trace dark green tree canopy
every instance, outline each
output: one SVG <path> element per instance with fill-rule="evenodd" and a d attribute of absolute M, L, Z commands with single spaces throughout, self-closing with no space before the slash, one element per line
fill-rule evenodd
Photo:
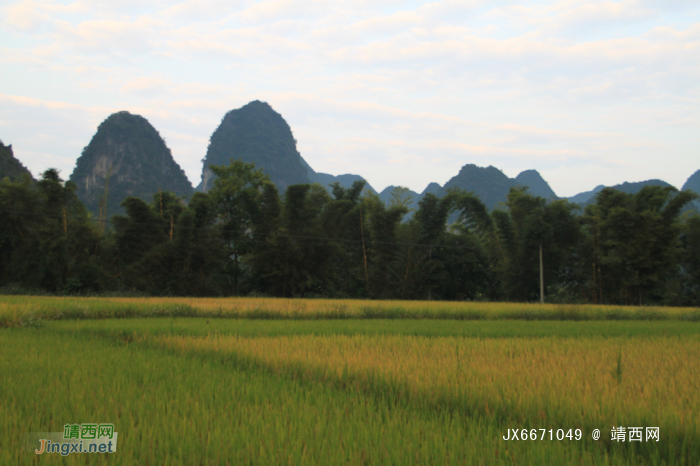
<path fill-rule="evenodd" d="M 583 213 L 577 204 L 532 195 L 526 187 L 511 187 L 503 204 L 493 211 L 475 194 L 453 187 L 441 194 L 425 193 L 410 211 L 408 189 L 394 188 L 388 203 L 367 189 L 363 180 L 357 180 L 350 187 L 334 184 L 330 192 L 319 184 L 293 184 L 281 196 L 275 183 L 255 164 L 239 160 L 211 168 L 216 177 L 209 193 L 195 193 L 191 199 L 161 188 L 146 200 L 132 196 L 121 202 L 125 215 L 113 216 L 111 230 L 91 216 L 77 196 L 75 183 L 63 181 L 56 170 L 46 170 L 40 180 L 0 181 L 0 287 L 12 285 L 58 293 L 117 292 L 186 296 L 253 295 L 387 299 L 454 300 L 475 299 L 535 301 L 540 299 L 539 276 L 543 274 L 546 301 L 557 302 L 700 305 L 700 218 L 684 210 L 698 195 L 664 186 L 646 186 L 631 194 L 610 188 L 602 189 Z"/>

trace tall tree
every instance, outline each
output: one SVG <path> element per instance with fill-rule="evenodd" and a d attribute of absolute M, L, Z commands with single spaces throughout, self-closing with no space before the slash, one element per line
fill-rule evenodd
<path fill-rule="evenodd" d="M 367 210 L 363 203 L 362 192 L 366 185 L 365 180 L 356 180 L 350 188 L 342 188 L 339 183 L 332 183 L 332 192 L 333 198 L 325 207 L 322 218 L 322 228 L 325 236 L 331 239 L 328 244 L 331 257 L 331 262 L 329 279 L 331 292 L 334 296 L 347 297 L 367 297 L 368 272 L 366 254 L 368 246 L 369 232 L 365 232 L 367 225 Z"/>
<path fill-rule="evenodd" d="M 678 286 L 677 297 L 674 304 L 700 306 L 700 215 L 697 214 L 687 219 L 683 225 L 683 229 L 680 239 L 679 262 Z"/>
<path fill-rule="evenodd" d="M 405 246 L 406 251 L 403 255 L 405 264 L 406 272 L 402 289 L 404 294 L 408 296 L 410 289 L 413 296 L 429 300 L 433 299 L 433 291 L 440 283 L 448 278 L 447 271 L 442 260 L 445 257 L 441 254 L 434 255 L 434 251 L 437 245 L 445 240 L 448 218 L 456 206 L 455 202 L 459 192 L 453 189 L 445 196 L 441 198 L 428 192 L 418 204 L 418 209 L 409 223 L 408 227 L 404 233 L 404 238 L 410 243 Z M 414 279 L 408 281 L 412 274 Z M 413 259 L 413 266 L 411 262 L 411 255 Z M 409 273 L 413 269 L 413 274 Z"/>
<path fill-rule="evenodd" d="M 368 295 L 372 298 L 388 298 L 393 297 L 397 283 L 394 264 L 398 256 L 399 250 L 397 239 L 397 234 L 400 223 L 409 210 L 406 206 L 394 203 L 387 208 L 377 195 L 369 194 L 362 203 L 360 220 L 367 260 Z"/>
<path fill-rule="evenodd" d="M 96 256 L 99 251 L 99 237 L 96 229 L 89 221 L 88 212 L 77 197 L 75 184 L 61 179 L 57 170 L 50 169 L 44 172 L 40 180 L 34 186 L 29 179 L 15 183 L 3 182 L 0 186 L 0 203 L 2 207 L 4 220 L 0 240 L 0 249 L 4 257 L 2 270 L 5 280 L 21 283 L 26 286 L 52 291 L 77 292 L 100 288 L 100 276 Z"/>
<path fill-rule="evenodd" d="M 247 163 L 240 160 L 232 160 L 229 166 L 208 166 L 216 176 L 213 187 L 209 192 L 218 216 L 217 227 L 224 246 L 225 265 L 225 271 L 229 284 L 227 293 L 237 295 L 241 293 L 241 283 L 250 277 L 249 270 L 242 258 L 254 250 L 253 236 L 254 220 L 258 218 L 266 183 L 270 182 L 269 177 L 260 169 L 256 169 L 254 163 Z"/>
<path fill-rule="evenodd" d="M 543 255 L 545 288 L 551 291 L 564 285 L 569 274 L 568 267 L 574 250 L 579 240 L 579 226 L 574 213 L 576 206 L 565 200 L 556 201 L 549 203 L 543 198 L 530 195 L 524 187 L 511 188 L 504 209 L 497 209 L 492 214 L 492 222 L 477 221 L 481 226 L 494 225 L 497 233 L 485 235 L 490 238 L 491 254 L 494 272 L 499 276 L 501 291 L 507 299 L 521 301 L 534 301 L 540 299 L 540 247 Z"/>
<path fill-rule="evenodd" d="M 681 226 L 677 219 L 683 207 L 698 196 L 688 190 L 679 193 L 674 187 L 646 186 L 634 195 L 607 188 L 598 193 L 595 204 L 587 206 L 583 220 L 593 244 L 589 257 L 592 273 L 593 294 L 598 302 L 633 304 L 642 304 L 649 299 L 656 301 L 661 300 L 666 280 L 677 263 L 676 254 Z"/>
<path fill-rule="evenodd" d="M 329 282 L 332 247 L 322 228 L 322 216 L 327 204 L 331 200 L 327 190 L 318 184 L 289 185 L 285 194 L 279 227 L 267 242 L 268 248 L 264 255 L 254 258 L 259 265 L 263 259 L 265 265 L 258 268 L 267 287 L 273 294 L 288 297 L 299 296 L 303 297 L 310 293 L 326 294 L 330 286 Z"/>

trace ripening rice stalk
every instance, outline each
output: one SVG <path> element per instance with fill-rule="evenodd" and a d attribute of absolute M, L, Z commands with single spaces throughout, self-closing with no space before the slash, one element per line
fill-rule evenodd
<path fill-rule="evenodd" d="M 518 338 L 498 339 L 432 338 L 400 336 L 306 336 L 249 338 L 233 337 L 202 338 L 163 336 L 158 338 L 161 345 L 184 352 L 212 352 L 237 355 L 279 372 L 326 380 L 330 377 L 343 380 L 349 373 L 360 390 L 370 389 L 378 381 L 381 390 L 409 397 L 415 403 L 426 406 L 447 406 L 471 414 L 483 415 L 526 427 L 547 427 L 568 426 L 589 429 L 610 429 L 611 425 L 640 426 L 659 426 L 667 437 L 680 442 L 689 435 L 693 439 L 699 433 L 700 419 L 700 342 L 697 338 L 597 338 L 575 339 L 554 338 L 522 339 Z"/>
<path fill-rule="evenodd" d="M 675 319 L 694 321 L 700 320 L 700 310 L 685 308 L 666 308 L 508 303 L 345 300 L 313 299 L 249 298 L 92 298 L 5 296 L 0 298 L 0 327 L 21 326 L 25 320 L 23 316 L 33 316 L 37 319 L 57 320 L 62 319 L 98 319 L 107 318 L 175 316 L 264 319 L 427 319 L 486 320 L 512 319 L 525 320 L 661 320 Z"/>

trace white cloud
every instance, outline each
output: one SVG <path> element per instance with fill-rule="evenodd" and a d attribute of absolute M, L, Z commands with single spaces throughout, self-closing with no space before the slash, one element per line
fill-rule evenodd
<path fill-rule="evenodd" d="M 91 52 L 103 54 L 118 54 L 124 56 L 134 55 L 140 56 L 152 51 L 158 30 L 161 29 L 161 23 L 146 17 L 133 22 L 109 20 L 93 20 L 83 21 L 75 26 L 68 21 L 60 20 L 55 20 L 55 39 L 73 48 L 83 52 Z"/>
<path fill-rule="evenodd" d="M 171 86 L 172 82 L 168 79 L 153 77 L 143 76 L 131 80 L 123 85 L 121 88 L 122 93 L 136 94 L 146 98 L 151 98 L 159 94 L 167 92 L 167 88 Z"/>
<path fill-rule="evenodd" d="M 41 1 L 25 0 L 9 6 L 4 11 L 4 22 L 7 27 L 24 32 L 34 33 L 38 32 L 51 21 L 51 18 L 60 15 L 83 13 L 88 11 L 87 5 L 79 3 L 73 3 L 66 5 L 60 4 L 50 1 Z"/>

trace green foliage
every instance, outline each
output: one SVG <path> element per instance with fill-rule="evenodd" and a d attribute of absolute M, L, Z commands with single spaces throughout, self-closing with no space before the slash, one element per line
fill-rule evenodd
<path fill-rule="evenodd" d="M 679 246 L 676 257 L 679 265 L 677 271 L 676 280 L 670 282 L 668 291 L 671 296 L 670 302 L 677 305 L 700 306 L 700 215 L 695 214 L 687 219 L 681 226 L 681 234 L 679 240 Z"/>
<path fill-rule="evenodd" d="M 367 293 L 372 298 L 382 298 L 386 299 L 395 295 L 395 282 L 392 272 L 392 265 L 397 259 L 399 248 L 397 241 L 397 229 L 408 210 L 404 205 L 394 204 L 387 208 L 377 195 L 370 194 L 363 201 L 360 212 L 361 216 L 360 220 L 363 237 L 363 252 L 367 257 Z"/>
<path fill-rule="evenodd" d="M 216 227 L 223 243 L 225 262 L 225 273 L 228 285 L 228 294 L 239 295 L 241 283 L 244 279 L 246 274 L 245 265 L 241 258 L 254 251 L 254 225 L 266 222 L 262 217 L 263 201 L 273 195 L 265 186 L 270 184 L 269 176 L 263 174 L 262 170 L 255 170 L 255 163 L 247 163 L 240 160 L 231 162 L 229 166 L 211 166 L 210 168 L 217 177 L 211 190 L 210 194 L 217 217 Z M 274 214 L 269 210 L 266 214 Z"/>
<path fill-rule="evenodd" d="M 38 288 L 53 292 L 63 291 L 74 293 L 100 288 L 101 272 L 97 259 L 100 248 L 99 236 L 93 225 L 89 223 L 87 211 L 75 194 L 76 186 L 70 182 L 64 183 L 55 169 L 48 169 L 36 184 L 27 177 L 16 183 L 6 179 L 0 183 L 0 278 L 0 284 L 17 283 L 29 288 Z"/>
<path fill-rule="evenodd" d="M 591 292 L 597 302 L 608 302 L 629 304 L 660 300 L 667 281 L 677 261 L 676 254 L 681 227 L 678 218 L 681 209 L 697 196 L 689 191 L 679 193 L 673 187 L 646 186 L 635 194 L 629 194 L 609 188 L 602 190 L 597 196 L 596 203 L 587 207 L 582 220 L 588 233 L 590 243 L 587 261 L 593 273 Z"/>
<path fill-rule="evenodd" d="M 212 201 L 207 194 L 196 193 L 189 206 L 185 207 L 182 199 L 169 192 L 162 192 L 155 195 L 150 206 L 139 198 L 129 197 L 122 204 L 128 215 L 114 217 L 115 232 L 108 240 L 113 244 L 106 257 L 112 257 L 110 269 L 113 288 L 135 291 L 142 291 L 157 295 L 179 295 L 198 296 L 219 294 L 222 268 L 222 246 L 214 225 L 216 218 Z"/>
<path fill-rule="evenodd" d="M 486 206 L 471 193 L 461 194 L 456 200 L 462 231 L 471 233 L 481 247 L 474 249 L 481 254 L 474 257 L 477 264 L 489 262 L 484 275 L 481 282 L 488 283 L 489 297 L 501 296 L 518 301 L 534 301 L 539 299 L 539 251 L 542 244 L 545 282 L 547 289 L 556 289 L 566 285 L 571 279 L 571 270 L 575 257 L 574 252 L 580 238 L 580 228 L 575 215 L 576 206 L 564 200 L 549 202 L 540 197 L 530 195 L 526 188 L 518 187 L 510 190 L 507 201 L 501 209 L 497 209 L 489 215 Z"/>
<path fill-rule="evenodd" d="M 319 185 L 290 185 L 285 195 L 277 230 L 267 240 L 267 251 L 262 252 L 255 258 L 256 268 L 261 284 L 276 295 L 285 296 L 304 296 L 310 293 L 323 294 L 331 287 L 330 270 L 332 253 L 334 246 L 324 237 L 322 215 L 331 199 L 327 191 Z"/>
<path fill-rule="evenodd" d="M 410 212 L 406 189 L 395 188 L 389 205 L 367 189 L 362 179 L 347 187 L 334 183 L 330 192 L 318 184 L 292 184 L 281 197 L 275 184 L 255 164 L 237 160 L 226 166 L 211 166 L 216 178 L 209 193 L 196 193 L 191 200 L 161 189 L 147 201 L 129 196 L 121 203 L 125 214 L 112 217 L 113 230 L 103 232 L 77 197 L 75 183 L 62 181 L 55 170 L 46 171 L 41 180 L 0 181 L 0 289 L 24 289 L 69 294 L 109 292 L 180 296 L 237 296 L 248 295 L 429 300 L 539 300 L 539 251 L 542 246 L 545 297 L 552 302 L 698 305 L 700 219 L 681 212 L 696 195 L 658 186 L 647 186 L 633 195 L 607 188 L 579 216 L 577 206 L 565 200 L 547 201 L 520 187 L 511 188 L 505 204 L 491 212 L 477 195 L 451 187 L 442 198 L 427 192 Z M 414 213 L 410 221 L 403 222 L 408 212 Z"/>

